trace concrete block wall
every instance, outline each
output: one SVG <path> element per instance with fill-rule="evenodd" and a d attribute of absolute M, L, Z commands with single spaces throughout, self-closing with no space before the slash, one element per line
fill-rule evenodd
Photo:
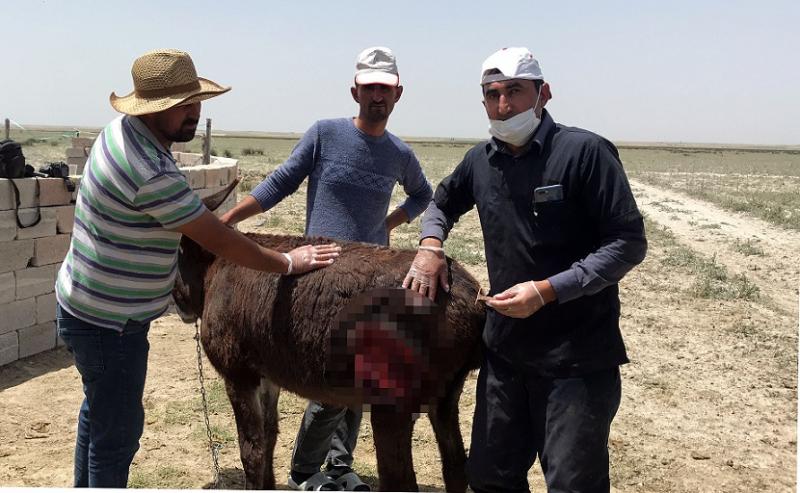
<path fill-rule="evenodd" d="M 0 178 L 0 365 L 55 347 L 56 343 L 54 282 L 56 274 L 69 247 L 70 233 L 63 228 L 59 230 L 59 216 L 63 216 L 72 210 L 72 195 L 60 178 L 27 178 L 15 180 L 20 193 L 20 219 L 23 224 L 30 224 L 36 217 L 36 203 L 42 204 L 39 210 L 41 218 L 37 225 L 29 228 L 18 228 L 14 208 L 14 195 L 10 180 Z"/>
<path fill-rule="evenodd" d="M 56 303 L 54 289 L 56 276 L 69 247 L 74 217 L 74 206 L 81 177 L 71 177 L 78 187 L 72 194 L 66 188 L 62 179 L 54 178 L 40 178 L 38 188 L 41 220 L 35 227 L 19 228 L 15 219 L 13 191 L 8 179 L 0 179 L 0 366 L 56 347 L 59 343 L 56 336 L 55 315 Z M 197 164 L 203 160 L 201 155 L 175 152 L 175 157 L 193 189 L 203 198 L 221 190 L 238 176 L 238 160 L 226 158 L 213 158 L 210 165 Z M 20 218 L 24 225 L 36 219 L 36 178 L 15 179 L 20 195 Z M 236 194 L 232 194 L 216 212 L 217 216 L 231 209 L 236 203 Z M 85 144 L 91 146 L 91 139 L 74 138 L 72 143 Z"/>
<path fill-rule="evenodd" d="M 212 157 L 209 165 L 197 164 L 202 161 L 202 155 L 173 152 L 174 156 L 191 187 L 195 190 L 201 198 L 205 198 L 223 189 L 238 177 L 238 160 L 230 158 Z M 220 216 L 234 207 L 237 202 L 236 193 L 232 193 L 215 212 L 216 216 Z"/>
<path fill-rule="evenodd" d="M 80 175 L 83 173 L 84 167 L 95 139 L 94 138 L 78 137 L 73 137 L 71 143 L 71 147 L 66 150 L 66 164 L 77 166 L 77 174 Z M 186 143 L 174 143 L 171 150 L 174 152 L 184 152 L 186 147 Z"/>
<path fill-rule="evenodd" d="M 85 165 L 85 164 L 94 141 L 94 138 L 76 137 L 72 139 L 72 146 L 66 150 L 66 164 L 77 166 L 77 174 L 82 175 Z"/>

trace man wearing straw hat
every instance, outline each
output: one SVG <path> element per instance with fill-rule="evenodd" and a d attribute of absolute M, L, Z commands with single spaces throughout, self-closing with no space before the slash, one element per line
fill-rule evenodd
<path fill-rule="evenodd" d="M 432 190 L 413 151 L 403 142 L 386 129 L 390 114 L 402 94 L 395 56 L 387 47 L 373 47 L 363 50 L 357 57 L 354 83 L 350 90 L 352 98 L 360 105 L 357 117 L 317 121 L 304 135 L 287 160 L 235 207 L 220 218 L 227 223 L 234 223 L 267 210 L 295 191 L 308 176 L 306 234 L 386 245 L 392 229 L 422 213 L 432 196 Z M 295 442 L 288 486 L 301 490 L 345 490 L 368 491 L 369 487 L 352 471 L 353 457 L 361 420 L 361 409 L 347 409 L 312 401 L 308 405 Z M 389 213 L 392 192 L 397 182 L 403 186 L 408 198 Z"/>
<path fill-rule="evenodd" d="M 249 268 L 293 275 L 332 264 L 340 249 L 336 245 L 304 246 L 283 254 L 262 247 L 220 222 L 191 190 L 169 150 L 172 143 L 189 141 L 194 137 L 202 101 L 230 90 L 197 75 L 189 54 L 175 50 L 155 50 L 137 58 L 132 67 L 134 91 L 125 97 L 110 96 L 111 105 L 123 115 L 112 121 L 98 136 L 88 159 L 75 208 L 75 221 L 70 247 L 56 281 L 58 333 L 73 356 L 82 379 L 85 398 L 79 412 L 73 484 L 77 487 L 126 487 L 130 465 L 139 445 L 145 419 L 142 403 L 149 346 L 147 338 L 150 322 L 166 311 L 174 282 L 181 234 L 186 234 L 210 252 Z"/>

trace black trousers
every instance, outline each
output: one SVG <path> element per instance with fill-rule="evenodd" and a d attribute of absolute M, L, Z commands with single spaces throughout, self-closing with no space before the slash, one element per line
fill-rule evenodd
<path fill-rule="evenodd" d="M 526 369 L 514 366 L 487 351 L 479 375 L 470 451 L 467 468 L 471 488 L 476 492 L 529 492 L 527 473 L 538 455 L 549 493 L 576 492 L 610 492 L 608 442 L 610 426 L 619 406 L 621 393 L 619 368 L 615 367 L 578 377 L 554 378 L 538 376 Z"/>

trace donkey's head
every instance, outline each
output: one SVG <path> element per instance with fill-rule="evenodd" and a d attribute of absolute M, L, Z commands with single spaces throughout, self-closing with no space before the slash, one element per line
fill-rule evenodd
<path fill-rule="evenodd" d="M 176 308 L 183 321 L 187 323 L 192 323 L 202 316 L 204 304 L 204 288 L 206 271 L 215 258 L 213 254 L 205 250 L 198 244 L 190 238 L 184 235 L 181 240 L 178 261 L 178 270 L 174 287 L 172 293 Z M 236 188 L 239 181 L 238 178 L 224 189 L 202 200 L 210 211 L 216 210 Z"/>

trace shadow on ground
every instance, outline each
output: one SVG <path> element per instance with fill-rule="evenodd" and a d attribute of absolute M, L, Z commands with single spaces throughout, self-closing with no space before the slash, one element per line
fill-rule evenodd
<path fill-rule="evenodd" d="M 72 366 L 74 363 L 72 356 L 63 346 L 55 349 L 34 355 L 14 362 L 4 366 L 0 367 L 0 392 L 21 384 L 27 381 L 45 374 Z"/>
<path fill-rule="evenodd" d="M 216 486 L 210 482 L 204 485 L 202 489 L 224 489 L 229 490 L 244 489 L 244 472 L 238 468 L 225 468 L 220 470 L 219 480 Z M 373 491 L 378 491 L 378 477 L 364 474 L 360 478 L 371 487 Z M 419 484 L 420 491 L 435 492 L 442 492 L 446 490 L 430 485 Z M 276 486 L 277 490 L 286 491 L 290 491 L 289 486 L 277 477 L 275 479 L 279 481 Z"/>

